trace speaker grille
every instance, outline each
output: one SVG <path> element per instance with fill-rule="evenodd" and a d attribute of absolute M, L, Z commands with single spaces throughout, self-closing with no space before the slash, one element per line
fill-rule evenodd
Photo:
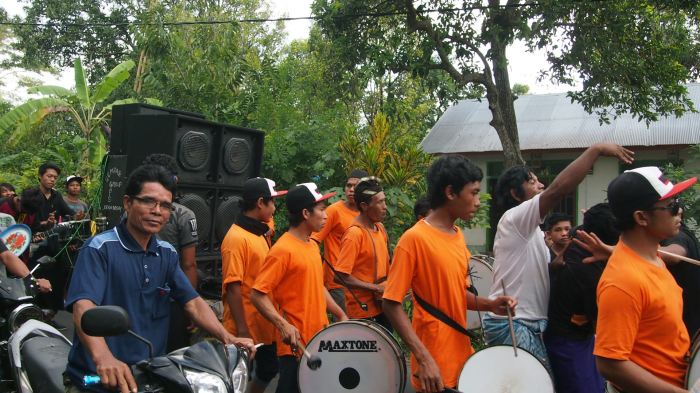
<path fill-rule="evenodd" d="M 240 198 L 236 196 L 229 196 L 222 199 L 216 211 L 215 232 L 217 242 L 221 243 L 226 234 L 240 211 L 238 203 Z"/>
<path fill-rule="evenodd" d="M 249 141 L 239 138 L 231 138 L 225 143 L 222 161 L 223 166 L 226 171 L 231 174 L 241 174 L 246 170 L 251 160 L 252 151 Z"/>
<path fill-rule="evenodd" d="M 196 131 L 187 131 L 181 138 L 178 143 L 178 159 L 182 167 L 188 170 L 195 171 L 203 169 L 208 163 L 210 152 L 210 140 L 208 135 L 202 132 Z"/>
<path fill-rule="evenodd" d="M 197 220 L 197 229 L 200 247 L 207 247 L 209 241 L 212 219 L 209 204 L 206 199 L 199 195 L 193 193 L 189 193 L 181 196 L 178 202 L 192 210 Z"/>

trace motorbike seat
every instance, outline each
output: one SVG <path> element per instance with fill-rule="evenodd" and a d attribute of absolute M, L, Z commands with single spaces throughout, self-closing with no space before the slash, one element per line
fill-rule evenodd
<path fill-rule="evenodd" d="M 67 343 L 57 338 L 37 336 L 29 339 L 22 344 L 21 352 L 22 364 L 26 372 L 34 393 L 50 393 L 65 392 L 62 373 L 65 371 L 68 359 L 68 355 L 71 348 Z"/>

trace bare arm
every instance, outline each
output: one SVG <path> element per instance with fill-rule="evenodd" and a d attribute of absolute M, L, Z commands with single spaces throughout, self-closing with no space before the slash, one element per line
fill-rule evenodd
<path fill-rule="evenodd" d="M 539 203 L 540 217 L 544 218 L 551 209 L 566 195 L 574 191 L 583 180 L 597 159 L 601 156 L 605 156 L 616 157 L 623 162 L 628 164 L 633 161 L 634 153 L 629 150 L 617 145 L 609 143 L 599 143 L 590 147 L 581 154 L 577 159 L 567 166 L 541 194 Z"/>
<path fill-rule="evenodd" d="M 674 386 L 658 378 L 643 368 L 630 361 L 615 360 L 596 356 L 596 364 L 602 376 L 616 385 L 625 391 L 631 391 L 641 393 L 683 393 L 688 392 L 687 390 Z"/>
<path fill-rule="evenodd" d="M 327 306 L 326 308 L 328 312 L 332 314 L 338 321 L 343 321 L 348 320 L 348 318 L 344 311 L 337 304 L 332 297 L 326 288 L 324 288 L 324 292 Z"/>
<path fill-rule="evenodd" d="M 239 338 L 229 333 L 218 320 L 212 309 L 209 306 L 201 297 L 198 296 L 187 302 L 184 306 L 185 311 L 196 325 L 200 327 L 217 338 L 225 344 L 233 344 L 244 347 L 249 350 L 252 355 L 255 351 L 254 342 L 249 338 Z"/>
<path fill-rule="evenodd" d="M 104 338 L 88 336 L 83 332 L 80 324 L 82 316 L 86 310 L 96 307 L 92 301 L 85 299 L 81 299 L 74 303 L 73 308 L 73 317 L 74 323 L 79 340 L 87 349 L 96 366 L 96 370 L 102 384 L 106 387 L 112 389 L 119 389 L 121 393 L 137 392 L 137 385 L 130 370 L 129 366 L 115 358 L 108 347 Z"/>
<path fill-rule="evenodd" d="M 335 278 L 336 283 L 340 284 L 344 284 L 352 288 L 356 288 L 378 293 L 379 294 L 383 293 L 384 287 L 380 285 L 367 282 L 361 280 L 357 278 L 352 275 L 338 271 L 336 271 L 338 276 L 342 277 L 343 283 L 336 277 Z"/>
<path fill-rule="evenodd" d="M 191 245 L 184 247 L 180 250 L 180 264 L 181 268 L 187 277 L 191 284 L 193 288 L 197 289 L 198 279 L 196 257 L 196 249 L 195 244 L 191 244 Z"/>
<path fill-rule="evenodd" d="M 660 251 L 661 250 L 682 256 L 687 256 L 687 250 L 679 244 L 669 244 L 668 246 L 660 247 Z M 664 262 L 668 265 L 675 265 L 682 261 L 681 259 L 667 254 L 659 253 L 660 256 Z"/>
<path fill-rule="evenodd" d="M 301 337 L 299 331 L 282 317 L 272 303 L 267 294 L 266 294 L 254 289 L 251 292 L 251 301 L 258 311 L 278 329 L 281 333 L 283 342 L 291 346 L 293 349 L 297 347 L 297 343 L 301 341 Z"/>
<path fill-rule="evenodd" d="M 440 371 L 435 361 L 423 343 L 420 341 L 412 327 L 410 322 L 402 307 L 401 303 L 385 299 L 383 301 L 383 311 L 389 320 L 392 326 L 403 340 L 414 355 L 419 366 L 417 370 L 412 371 L 420 381 L 423 392 L 428 393 L 441 392 L 444 388 L 443 382 L 441 376 Z"/>
<path fill-rule="evenodd" d="M 517 304 L 517 300 L 509 296 L 500 296 L 494 299 L 490 299 L 485 297 L 478 297 L 471 292 L 467 291 L 467 307 L 469 310 L 480 311 L 488 311 L 498 315 L 507 315 L 506 307 L 510 308 L 513 315 Z"/>
<path fill-rule="evenodd" d="M 242 297 L 240 282 L 232 282 L 226 285 L 226 292 L 225 301 L 227 302 L 235 323 L 238 336 L 243 337 L 251 337 L 245 316 Z"/>

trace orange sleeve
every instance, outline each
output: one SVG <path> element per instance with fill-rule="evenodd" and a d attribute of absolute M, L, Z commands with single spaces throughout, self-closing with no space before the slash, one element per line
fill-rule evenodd
<path fill-rule="evenodd" d="M 616 286 L 609 285 L 601 289 L 598 295 L 598 312 L 594 355 L 617 360 L 628 360 L 633 349 L 642 312 L 639 300 Z"/>
<path fill-rule="evenodd" d="M 400 244 L 395 249 L 394 257 L 389 272 L 386 286 L 384 290 L 383 297 L 385 299 L 401 303 L 404 297 L 411 286 L 416 269 L 414 256 Z"/>
<path fill-rule="evenodd" d="M 350 227 L 345 233 L 342 238 L 340 252 L 337 260 L 334 265 L 335 270 L 342 273 L 351 274 L 356 260 L 361 249 L 362 229 L 355 227 Z"/>
<path fill-rule="evenodd" d="M 226 284 L 243 281 L 244 273 L 246 270 L 248 258 L 246 257 L 248 245 L 242 240 L 237 238 L 235 239 L 230 239 L 222 249 L 222 283 L 225 289 Z"/>
<path fill-rule="evenodd" d="M 328 208 L 331 210 L 329 212 L 327 209 L 327 220 L 320 232 L 316 232 L 312 233 L 311 238 L 312 238 L 319 242 L 323 242 L 326 238 L 331 232 L 335 224 L 337 216 L 337 212 L 333 209 Z"/>
<path fill-rule="evenodd" d="M 284 277 L 286 273 L 289 261 L 289 256 L 285 253 L 274 253 L 270 252 L 267 256 L 264 262 L 257 278 L 252 288 L 266 294 L 275 289 Z"/>

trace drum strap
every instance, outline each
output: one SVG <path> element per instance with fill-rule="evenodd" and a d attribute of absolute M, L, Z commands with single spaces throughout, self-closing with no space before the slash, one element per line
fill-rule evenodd
<path fill-rule="evenodd" d="M 457 322 L 441 311 L 435 307 L 428 303 L 417 294 L 414 289 L 413 295 L 416 300 L 421 307 L 427 312 L 434 317 L 442 322 L 473 340 L 477 340 L 478 336 L 474 333 L 469 331 L 462 326 Z"/>

